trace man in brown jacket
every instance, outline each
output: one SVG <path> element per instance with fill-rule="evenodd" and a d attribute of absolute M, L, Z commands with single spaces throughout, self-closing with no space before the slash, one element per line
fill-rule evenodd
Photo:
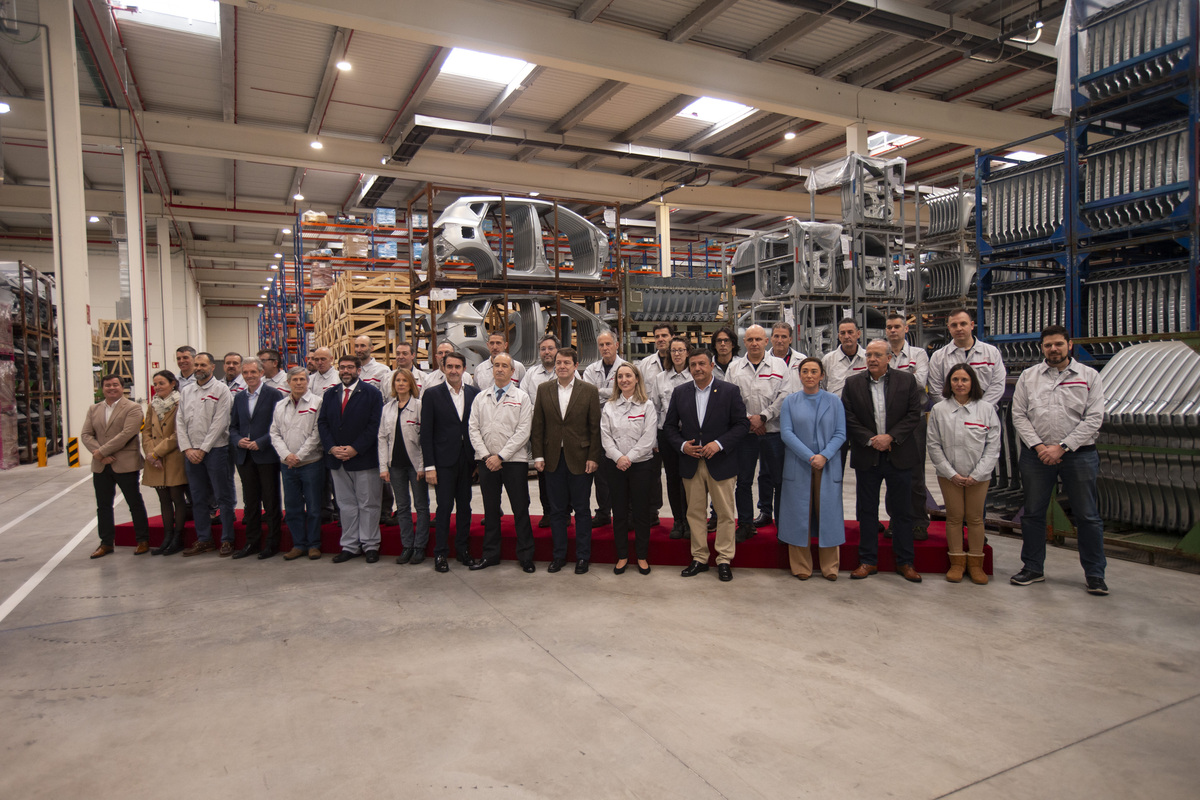
<path fill-rule="evenodd" d="M 103 400 L 88 411 L 80 438 L 84 447 L 92 453 L 93 484 L 97 502 L 97 516 L 100 545 L 90 556 L 95 559 L 113 552 L 114 526 L 113 502 L 116 488 L 120 488 L 131 512 L 137 544 L 134 555 L 144 554 L 149 550 L 147 513 L 140 491 L 139 471 L 143 465 L 139 439 L 143 418 L 140 405 L 124 397 L 122 380 L 118 375 L 110 374 L 103 377 L 101 383 Z"/>
<path fill-rule="evenodd" d="M 597 388 L 577 377 L 578 355 L 574 349 L 568 347 L 558 350 L 555 360 L 556 380 L 543 383 L 538 387 L 531 430 L 532 453 L 536 470 L 546 475 L 547 492 L 550 502 L 553 557 L 548 572 L 561 571 L 567 560 L 567 531 L 571 510 L 575 511 L 577 574 L 587 573 L 589 567 L 591 546 L 590 500 L 593 474 L 597 471 L 601 455 L 599 394 Z"/>

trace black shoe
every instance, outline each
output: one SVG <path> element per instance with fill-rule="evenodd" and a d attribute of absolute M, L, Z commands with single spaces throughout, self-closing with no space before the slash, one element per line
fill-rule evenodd
<path fill-rule="evenodd" d="M 439 556 L 435 556 L 434 567 L 435 571 L 441 573 L 445 573 L 449 571 L 448 561 L 446 556 Z"/>
<path fill-rule="evenodd" d="M 410 564 L 415 565 L 421 564 L 425 560 L 426 556 L 425 550 L 421 549 L 420 550 L 414 549 L 411 559 Z"/>
<path fill-rule="evenodd" d="M 1044 582 L 1044 574 L 1039 572 L 1035 572 L 1027 568 L 1023 568 L 1020 572 L 1010 577 L 1010 584 L 1025 586 L 1037 582 Z"/>
<path fill-rule="evenodd" d="M 278 554 L 278 549 L 274 547 L 268 546 L 260 551 L 257 558 L 260 560 L 265 560 L 273 557 Z"/>
<path fill-rule="evenodd" d="M 764 511 L 754 520 L 753 524 L 756 529 L 770 525 L 774 521 L 771 515 Z"/>
<path fill-rule="evenodd" d="M 532 573 L 536 572 L 536 567 L 534 561 L 521 561 L 519 563 L 522 570 L 526 573 L 532 574 Z"/>
<path fill-rule="evenodd" d="M 599 512 L 592 519 L 591 524 L 593 529 L 611 524 L 611 516 L 609 513 Z"/>
<path fill-rule="evenodd" d="M 637 568 L 639 573 L 643 575 L 647 575 L 651 573 L 651 568 L 648 564 L 647 567 L 643 568 L 639 565 Z"/>
<path fill-rule="evenodd" d="M 396 564 L 407 564 L 411 562 L 413 558 L 414 552 L 413 548 L 405 547 L 402 552 L 396 559 Z"/>
<path fill-rule="evenodd" d="M 716 531 L 717 527 L 717 520 L 715 512 L 708 517 L 707 524 L 707 531 L 711 533 Z"/>
<path fill-rule="evenodd" d="M 552 560 L 547 569 L 548 573 L 558 573 L 565 565 L 567 560 L 556 558 Z"/>
<path fill-rule="evenodd" d="M 927 526 L 918 526 L 913 528 L 913 537 L 914 541 L 924 541 L 928 540 L 928 530 Z"/>
<path fill-rule="evenodd" d="M 380 520 L 380 525 L 390 527 L 397 526 L 398 522 L 396 514 L 394 512 L 389 514 L 381 515 Z"/>
<path fill-rule="evenodd" d="M 574 572 L 577 574 L 584 574 L 588 572 L 589 568 L 589 561 L 585 559 L 579 559 L 576 564 Z"/>
<path fill-rule="evenodd" d="M 744 542 L 755 536 L 757 532 L 754 526 L 749 524 L 738 526 L 735 536 L 735 540 L 738 544 Z"/>
<path fill-rule="evenodd" d="M 258 544 L 248 544 L 242 549 L 237 551 L 232 554 L 232 559 L 241 559 L 255 554 L 259 552 L 259 548 Z"/>
<path fill-rule="evenodd" d="M 669 534 L 669 538 L 674 539 L 684 539 L 687 535 L 686 531 L 683 525 L 679 523 L 675 523 Z"/>
<path fill-rule="evenodd" d="M 550 519 L 548 514 L 543 514 L 539 520 L 537 527 L 547 529 L 551 527 Z"/>
<path fill-rule="evenodd" d="M 732 572 L 730 564 L 718 564 L 717 566 L 718 576 L 721 581 L 728 582 L 732 580 Z"/>
<path fill-rule="evenodd" d="M 467 552 L 462 552 L 455 557 L 457 561 L 464 566 L 470 567 L 473 562 L 473 560 Z"/>
<path fill-rule="evenodd" d="M 172 555 L 181 552 L 185 547 L 183 543 L 183 538 L 181 534 L 172 538 L 169 544 L 164 544 L 161 554 L 165 556 Z"/>
<path fill-rule="evenodd" d="M 1090 576 L 1086 578 L 1086 591 L 1090 594 L 1101 596 L 1105 596 L 1109 594 L 1108 588 L 1103 578 L 1094 576 Z"/>
<path fill-rule="evenodd" d="M 617 575 L 623 574 L 627 570 L 628 563 L 624 566 L 618 567 L 614 565 L 613 569 L 613 573 Z"/>
<path fill-rule="evenodd" d="M 681 576 L 686 577 L 690 577 L 709 570 L 709 566 L 707 563 L 703 563 L 693 560 L 690 565 L 681 571 Z"/>
<path fill-rule="evenodd" d="M 379 562 L 379 554 L 378 550 L 366 550 L 365 553 L 365 562 L 371 564 Z"/>
<path fill-rule="evenodd" d="M 479 558 L 470 563 L 469 570 L 474 571 L 485 569 L 491 566 L 499 565 L 500 561 L 500 558 L 490 559 Z"/>
<path fill-rule="evenodd" d="M 332 563 L 343 563 L 358 557 L 361 554 L 345 550 L 343 550 L 332 558 Z"/>

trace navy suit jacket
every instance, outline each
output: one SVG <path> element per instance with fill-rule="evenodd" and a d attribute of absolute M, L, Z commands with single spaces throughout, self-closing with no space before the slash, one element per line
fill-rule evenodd
<path fill-rule="evenodd" d="M 847 441 L 850 447 L 851 466 L 857 469 L 878 466 L 882 454 L 869 445 L 869 439 L 880 433 L 891 435 L 893 440 L 889 456 L 890 464 L 899 469 L 924 469 L 924 462 L 915 433 L 925 408 L 925 397 L 912 374 L 888 367 L 885 397 L 885 431 L 876 430 L 873 401 L 870 392 L 870 374 L 865 371 L 850 376 L 843 387 L 842 400 L 846 415 Z"/>
<path fill-rule="evenodd" d="M 707 469 L 715 480 L 724 480 L 736 477 L 738 473 L 737 447 L 743 438 L 749 434 L 750 424 L 739 388 L 734 384 L 714 378 L 706 390 L 710 394 L 703 426 L 699 422 L 696 409 L 696 387 L 694 381 L 679 385 L 672 393 L 664 426 L 664 437 L 679 454 L 679 467 L 682 478 L 693 478 L 700 459 L 683 454 L 680 450 L 684 442 L 691 441 L 703 445 L 715 440 L 722 446 L 721 452 L 707 460 Z"/>
<path fill-rule="evenodd" d="M 330 469 L 345 469 L 355 471 L 378 468 L 378 444 L 377 439 L 383 405 L 381 392 L 359 379 L 343 412 L 342 407 L 343 385 L 340 383 L 325 390 L 318 418 L 318 427 L 324 453 L 326 467 Z M 351 445 L 358 452 L 355 457 L 346 461 L 339 460 L 329 452 L 333 446 Z"/>
<path fill-rule="evenodd" d="M 235 455 L 235 463 L 245 464 L 248 456 L 253 463 L 275 463 L 280 461 L 278 454 L 272 444 L 270 436 L 270 429 L 276 404 L 285 397 L 279 390 L 264 383 L 260 387 L 258 399 L 252 416 L 249 410 L 249 391 L 241 391 L 233 397 L 229 435 L 229 444 Z M 238 447 L 237 443 L 243 438 L 248 438 L 256 442 L 259 449 L 255 451 Z"/>
<path fill-rule="evenodd" d="M 479 393 L 478 387 L 463 384 L 464 410 L 460 421 L 455 409 L 448 385 L 442 383 L 421 394 L 421 443 L 423 458 L 426 467 L 446 467 L 465 464 L 469 470 L 474 464 L 474 452 L 469 439 L 469 419 L 473 401 Z"/>

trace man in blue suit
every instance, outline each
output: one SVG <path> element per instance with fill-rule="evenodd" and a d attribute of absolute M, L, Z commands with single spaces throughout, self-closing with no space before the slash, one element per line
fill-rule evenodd
<path fill-rule="evenodd" d="M 325 390 L 318 418 L 318 427 L 327 466 L 331 471 L 340 514 L 342 533 L 340 542 L 341 552 L 332 559 L 334 563 L 343 563 L 363 554 L 368 564 L 378 562 L 381 537 L 379 525 L 382 485 L 379 479 L 377 438 L 383 405 L 381 392 L 359 379 L 360 361 L 356 355 L 344 355 L 338 361 L 339 384 Z"/>
<path fill-rule="evenodd" d="M 449 531 L 451 511 L 456 510 L 455 550 L 458 562 L 468 566 L 471 562 L 469 551 L 469 531 L 471 520 L 471 479 L 476 462 L 469 436 L 469 422 L 472 406 L 479 390 L 463 381 L 465 358 L 461 353 L 451 352 L 442 354 L 441 369 L 445 380 L 422 393 L 421 400 L 421 443 L 427 483 L 435 487 L 437 505 L 435 534 L 434 569 L 441 573 L 448 572 Z"/>
<path fill-rule="evenodd" d="M 246 536 L 244 547 L 232 555 L 235 560 L 257 553 L 259 559 L 266 559 L 278 554 L 281 534 L 281 516 L 280 459 L 270 440 L 270 428 L 275 407 L 284 396 L 279 390 L 264 383 L 262 365 L 257 357 L 248 357 L 242 360 L 241 373 L 247 387 L 233 397 L 229 440 L 242 486 L 243 504 L 243 524 Z M 263 512 L 267 519 L 267 538 L 265 546 L 261 545 Z"/>
<path fill-rule="evenodd" d="M 693 561 L 681 573 L 685 578 L 709 570 L 706 511 L 710 496 L 717 516 L 716 541 L 718 575 L 721 581 L 732 581 L 731 562 L 735 554 L 734 487 L 738 473 L 738 445 L 749 432 L 749 421 L 740 391 L 735 384 L 713 379 L 713 354 L 708 351 L 696 351 L 689 356 L 688 367 L 694 381 L 676 387 L 669 403 L 663 433 L 669 445 L 681 453 L 679 468 L 685 485 Z"/>

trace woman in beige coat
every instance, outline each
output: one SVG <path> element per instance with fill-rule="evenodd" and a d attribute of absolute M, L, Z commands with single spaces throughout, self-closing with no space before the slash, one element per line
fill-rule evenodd
<path fill-rule="evenodd" d="M 170 555 L 183 550 L 183 529 L 186 521 L 185 500 L 186 478 L 183 455 L 178 447 L 176 436 L 176 419 L 180 397 L 177 380 L 173 373 L 164 369 L 153 376 L 154 395 L 146 412 L 142 433 L 142 447 L 146 457 L 142 479 L 143 485 L 154 487 L 159 497 L 165 537 L 161 546 L 150 551 L 152 555 Z"/>

